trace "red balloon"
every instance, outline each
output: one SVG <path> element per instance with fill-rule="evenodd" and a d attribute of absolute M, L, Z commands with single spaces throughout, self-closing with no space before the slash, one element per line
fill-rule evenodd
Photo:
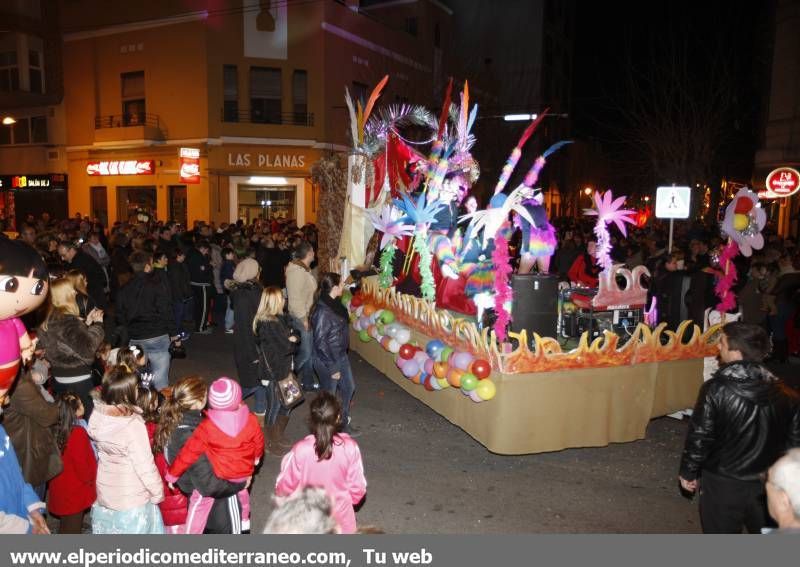
<path fill-rule="evenodd" d="M 480 380 L 487 378 L 491 373 L 491 366 L 486 360 L 482 359 L 476 359 L 471 365 L 471 373 Z"/>
<path fill-rule="evenodd" d="M 399 356 L 403 359 L 408 360 L 414 357 L 416 350 L 411 344 L 406 343 L 406 344 L 401 345 L 399 352 Z"/>
<path fill-rule="evenodd" d="M 430 376 L 426 378 L 424 382 L 424 386 L 427 391 L 435 391 L 435 389 L 432 384 L 432 380 L 436 380 L 434 376 Z"/>
<path fill-rule="evenodd" d="M 357 294 L 352 297 L 351 304 L 352 308 L 356 308 L 360 307 L 363 303 L 363 297 L 359 294 Z"/>
<path fill-rule="evenodd" d="M 745 197 L 741 197 L 737 200 L 734 211 L 737 214 L 746 214 L 750 212 L 754 206 L 753 200 Z"/>

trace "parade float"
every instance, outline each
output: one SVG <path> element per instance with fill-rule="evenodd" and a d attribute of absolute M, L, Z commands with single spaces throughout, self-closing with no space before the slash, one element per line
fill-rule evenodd
<path fill-rule="evenodd" d="M 547 159 L 565 143 L 556 144 L 541 154 L 516 188 L 507 191 L 507 184 L 542 116 L 529 125 L 509 156 L 486 209 L 478 210 L 469 194 L 480 170 L 469 152 L 475 140 L 471 133 L 478 106 L 470 106 L 468 87 L 465 83 L 457 104 L 451 101 L 452 81 L 438 117 L 418 107 L 394 106 L 371 115 L 386 78 L 375 89 L 364 107 L 346 97 L 351 116 L 353 149 L 347 161 L 346 187 L 335 188 L 345 206 L 341 235 L 338 240 L 338 267 L 345 274 L 374 272 L 359 279 L 355 293 L 346 292 L 342 299 L 351 314 L 351 348 L 395 383 L 465 431 L 491 451 L 502 454 L 525 454 L 643 439 L 649 420 L 692 406 L 703 379 L 703 358 L 715 355 L 719 326 L 704 331 L 687 320 L 674 332 L 663 324 L 651 326 L 656 305 L 649 306 L 646 317 L 623 337 L 608 330 L 597 333 L 584 332 L 571 350 L 541 329 L 508 330 L 515 297 L 510 282 L 509 242 L 514 230 L 522 231 L 520 271 L 546 271 L 556 246 L 555 232 L 547 219 L 537 181 Z M 598 289 L 581 300 L 593 311 L 624 304 L 644 305 L 646 268 L 627 270 L 611 261 L 610 227 L 625 234 L 625 224 L 634 222 L 624 200 L 609 193 L 594 195 L 595 207 L 585 213 L 595 217 L 600 273 Z M 412 140 L 403 133 L 410 124 L 418 136 Z"/>

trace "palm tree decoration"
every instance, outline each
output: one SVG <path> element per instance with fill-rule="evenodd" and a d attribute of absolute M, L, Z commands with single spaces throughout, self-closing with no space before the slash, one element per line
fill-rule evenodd
<path fill-rule="evenodd" d="M 498 232 L 504 223 L 508 222 L 509 214 L 513 212 L 519 215 L 533 226 L 534 222 L 527 210 L 523 205 L 523 202 L 529 194 L 529 188 L 521 186 L 512 191 L 507 197 L 504 193 L 499 193 L 492 198 L 489 209 L 476 211 L 460 217 L 459 222 L 470 220 L 467 234 L 475 236 L 482 230 L 482 247 L 486 248 L 489 242 Z"/>
<path fill-rule="evenodd" d="M 623 235 L 627 236 L 625 223 L 635 224 L 635 220 L 632 216 L 635 210 L 621 209 L 626 199 L 625 195 L 614 200 L 612 191 L 608 190 L 602 195 L 598 192 L 594 192 L 595 209 L 584 209 L 584 214 L 588 216 L 598 216 L 594 229 L 594 233 L 597 238 L 597 256 L 598 264 L 605 270 L 609 270 L 614 266 L 610 255 L 612 248 L 607 225 L 614 223 Z"/>
<path fill-rule="evenodd" d="M 393 263 L 396 250 L 395 242 L 397 238 L 414 235 L 414 225 L 404 223 L 403 213 L 394 206 L 388 205 L 382 208 L 380 214 L 370 213 L 370 219 L 375 229 L 383 233 L 379 248 L 383 250 L 380 260 L 380 285 L 385 288 L 391 287 L 393 279 Z"/>

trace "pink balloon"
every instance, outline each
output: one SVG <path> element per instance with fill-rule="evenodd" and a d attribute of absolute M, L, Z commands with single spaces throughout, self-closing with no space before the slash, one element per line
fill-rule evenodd
<path fill-rule="evenodd" d="M 469 397 L 471 398 L 473 402 L 475 402 L 479 403 L 485 401 L 477 394 L 476 390 L 472 390 L 474 391 L 469 392 Z"/>
<path fill-rule="evenodd" d="M 468 352 L 459 351 L 459 352 L 454 353 L 450 361 L 450 365 L 465 371 L 469 369 L 469 367 L 472 362 L 474 358 L 472 354 Z"/>
<path fill-rule="evenodd" d="M 433 374 L 433 368 L 434 362 L 431 358 L 427 358 L 424 362 L 423 365 L 423 369 L 425 373 L 430 375 Z"/>
<path fill-rule="evenodd" d="M 419 364 L 415 360 L 411 359 L 412 360 L 406 360 L 401 368 L 402 373 L 408 378 L 412 378 L 420 372 Z"/>
<path fill-rule="evenodd" d="M 417 361 L 420 365 L 421 366 L 425 364 L 426 360 L 429 360 L 428 354 L 423 351 L 418 351 L 414 354 L 413 359 Z"/>

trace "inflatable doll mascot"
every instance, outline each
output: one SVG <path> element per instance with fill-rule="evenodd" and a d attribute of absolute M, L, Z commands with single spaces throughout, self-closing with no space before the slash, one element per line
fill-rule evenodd
<path fill-rule="evenodd" d="M 49 285 L 48 272 L 45 262 L 33 248 L 22 242 L 0 237 L 0 391 L 10 389 L 13 384 L 21 366 L 29 361 L 33 355 L 35 343 L 30 337 L 20 317 L 31 312 L 41 305 L 47 295 Z"/>

